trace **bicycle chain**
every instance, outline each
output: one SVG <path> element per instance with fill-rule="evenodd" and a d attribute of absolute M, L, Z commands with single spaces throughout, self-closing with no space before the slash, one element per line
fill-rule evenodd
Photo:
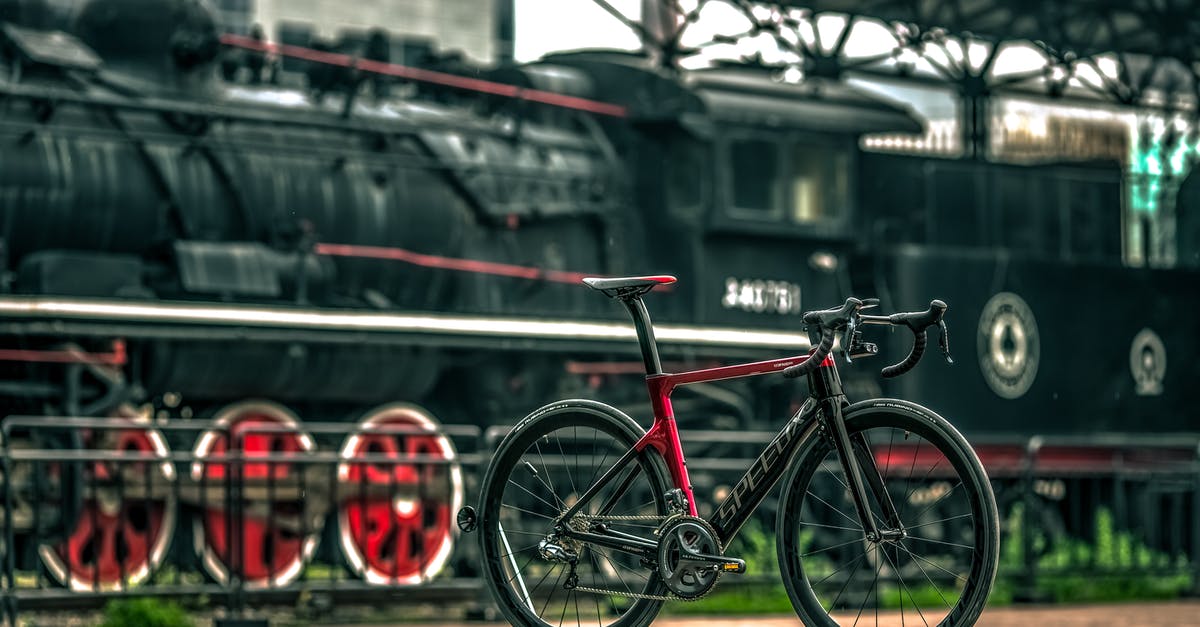
<path fill-rule="evenodd" d="M 582 592 L 605 595 L 614 595 L 643 600 L 664 601 L 677 601 L 692 602 L 700 600 L 707 596 L 717 586 L 713 586 L 702 594 L 691 598 L 680 597 L 674 594 L 660 595 L 654 595 L 624 591 L 608 590 L 578 585 L 569 589 Z M 682 514 L 664 516 L 646 515 L 621 515 L 587 516 L 588 521 L 614 521 L 651 520 L 661 523 L 655 531 L 655 535 L 672 519 Z"/>

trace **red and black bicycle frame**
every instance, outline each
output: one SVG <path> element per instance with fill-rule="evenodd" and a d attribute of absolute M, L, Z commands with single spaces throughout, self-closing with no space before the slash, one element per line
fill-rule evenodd
<path fill-rule="evenodd" d="M 811 396 L 760 454 L 708 520 L 724 547 L 729 543 L 782 477 L 804 439 L 803 434 L 809 426 L 821 428 L 836 449 L 867 539 L 877 539 L 881 533 L 868 503 L 868 489 L 879 504 L 887 528 L 883 535 L 900 531 L 900 522 L 880 476 L 868 443 L 861 436 L 849 437 L 841 412 L 846 401 L 834 360 L 831 354 L 808 375 Z M 633 317 L 647 372 L 646 382 L 654 414 L 654 421 L 648 432 L 603 474 L 597 482 L 560 518 L 559 529 L 563 534 L 603 546 L 652 558 L 657 548 L 657 542 L 604 528 L 590 532 L 578 531 L 563 523 L 577 513 L 607 485 L 619 480 L 618 486 L 596 513 L 600 516 L 607 514 L 635 480 L 639 469 L 633 462 L 649 448 L 653 448 L 665 462 L 673 484 L 686 500 L 687 513 L 696 517 L 697 510 L 670 398 L 676 386 L 775 373 L 808 359 L 806 355 L 678 373 L 663 373 L 649 316 L 639 297 L 622 300 Z"/>

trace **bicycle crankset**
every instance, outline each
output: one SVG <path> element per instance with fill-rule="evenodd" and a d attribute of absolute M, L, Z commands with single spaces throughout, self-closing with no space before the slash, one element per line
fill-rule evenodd
<path fill-rule="evenodd" d="M 715 532 L 709 523 L 701 518 L 689 516 L 678 516 L 669 520 L 659 529 L 658 558 L 658 571 L 668 589 L 682 599 L 694 599 L 703 596 L 716 584 L 723 571 L 741 573 L 745 571 L 745 563 L 741 560 L 722 556 L 720 545 Z"/>

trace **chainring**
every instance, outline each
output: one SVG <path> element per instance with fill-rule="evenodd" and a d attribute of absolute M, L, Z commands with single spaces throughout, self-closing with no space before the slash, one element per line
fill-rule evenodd
<path fill-rule="evenodd" d="M 658 531 L 659 537 L 657 559 L 658 572 L 666 587 L 679 598 L 687 600 L 700 598 L 711 590 L 720 578 L 721 570 L 714 565 L 683 558 L 683 548 L 712 555 L 722 555 L 720 543 L 712 526 L 703 519 L 691 516 L 676 516 L 667 521 Z"/>

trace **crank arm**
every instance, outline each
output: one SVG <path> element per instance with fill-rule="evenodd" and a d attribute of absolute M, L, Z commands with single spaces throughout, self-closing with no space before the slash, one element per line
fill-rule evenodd
<path fill-rule="evenodd" d="M 744 560 L 726 556 L 703 553 L 694 550 L 686 546 L 681 546 L 681 561 L 701 562 L 711 564 L 717 564 L 721 566 L 721 570 L 725 572 L 732 572 L 739 574 L 746 572 L 746 565 Z"/>

